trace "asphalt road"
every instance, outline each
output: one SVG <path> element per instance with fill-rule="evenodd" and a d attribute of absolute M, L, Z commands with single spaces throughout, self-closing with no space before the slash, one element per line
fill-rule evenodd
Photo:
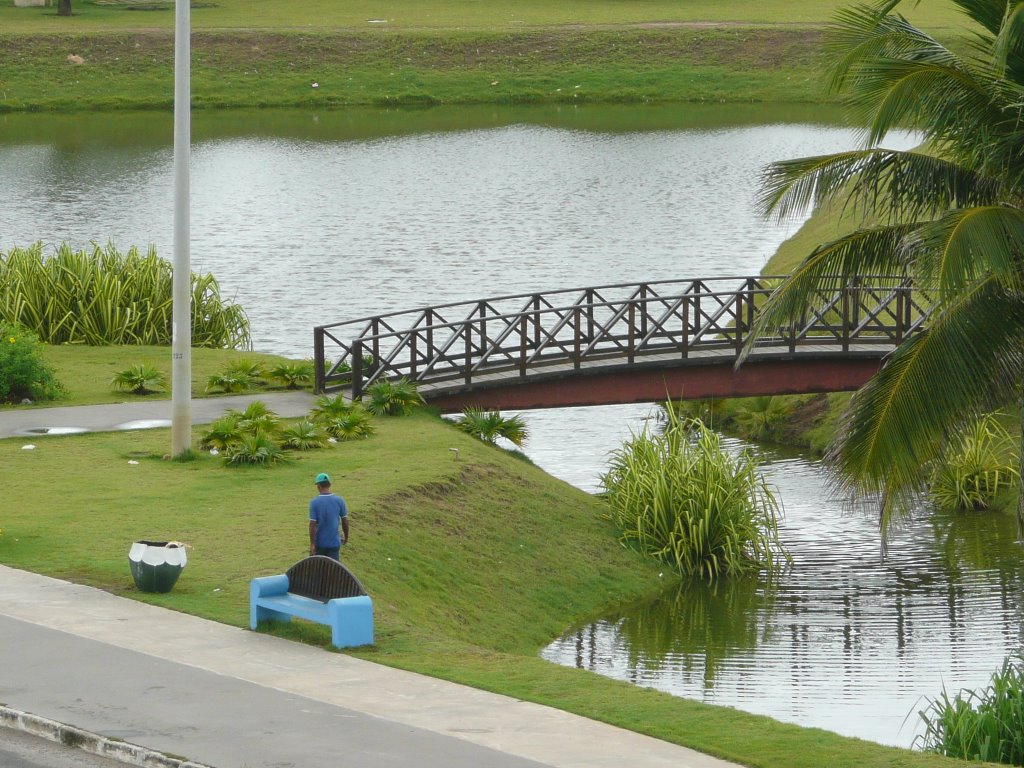
<path fill-rule="evenodd" d="M 13 729 L 0 727 L 0 765 L 4 768 L 125 768 L 121 762 L 98 756 Z"/>

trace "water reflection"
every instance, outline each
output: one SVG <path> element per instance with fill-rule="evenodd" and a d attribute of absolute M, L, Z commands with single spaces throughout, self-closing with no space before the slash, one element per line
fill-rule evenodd
<path fill-rule="evenodd" d="M 1024 627 L 1020 596 L 1024 587 L 1024 565 L 1012 515 L 921 514 L 901 528 L 882 559 L 874 515 L 844 513 L 844 506 L 826 494 L 822 472 L 812 461 L 767 455 L 764 466 L 787 508 L 780 534 L 795 558 L 792 568 L 771 581 L 752 579 L 728 581 L 714 587 L 687 584 L 563 637 L 543 652 L 546 658 L 688 697 L 887 743 L 909 746 L 916 732 L 921 697 L 937 696 L 944 684 L 949 690 L 982 687 L 1006 656 L 1021 650 Z"/>

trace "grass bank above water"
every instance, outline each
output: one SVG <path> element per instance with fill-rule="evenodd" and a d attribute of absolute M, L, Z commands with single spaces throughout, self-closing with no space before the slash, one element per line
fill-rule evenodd
<path fill-rule="evenodd" d="M 431 3 L 397 2 L 385 14 L 370 2 L 339 5 L 318 0 L 300 5 L 272 0 L 257 3 L 223 0 L 193 8 L 193 101 L 196 108 L 257 107 L 427 106 L 436 104 L 733 101 L 818 102 L 825 98 L 821 88 L 821 27 L 843 3 L 837 0 L 820 3 L 675 3 L 664 0 L 627 4 L 600 0 L 552 4 L 529 0 L 510 7 L 446 0 Z M 0 110 L 165 109 L 172 105 L 173 19 L 169 4 L 138 5 L 150 10 L 130 10 L 127 4 L 99 4 L 73 0 L 74 16 L 59 19 L 52 8 L 13 8 L 13 0 L 0 0 Z M 945 1 L 907 9 L 920 22 L 947 35 L 956 33 L 956 18 Z"/>
<path fill-rule="evenodd" d="M 0 461 L 7 470 L 0 519 L 0 563 L 107 589 L 114 593 L 238 626 L 247 625 L 247 584 L 253 576 L 281 572 L 306 552 L 305 510 L 315 472 L 329 471 L 352 508 L 353 536 L 344 558 L 375 597 L 377 645 L 357 652 L 361 657 L 565 709 L 753 766 L 792 768 L 954 765 L 943 758 L 900 750 L 678 698 L 541 661 L 536 652 L 573 624 L 585 622 L 622 603 L 636 601 L 664 587 L 660 567 L 618 546 L 598 501 L 505 452 L 475 441 L 427 412 L 405 419 L 380 419 L 376 437 L 301 455 L 294 461 L 272 469 L 230 468 L 207 453 L 188 463 L 161 461 L 170 440 L 166 430 L 34 438 L 35 450 L 22 450 L 23 440 L 0 440 Z M 189 544 L 189 565 L 172 594 L 142 595 L 134 591 L 125 559 L 132 540 L 171 538 Z M 122 366 L 121 348 L 58 350 L 68 355 L 57 372 L 66 381 L 80 370 Z M 54 477 L 73 502 L 70 515 L 38 515 L 38 499 L 52 492 Z M 287 637 L 320 645 L 329 643 L 329 630 L 316 624 L 283 629 Z"/>

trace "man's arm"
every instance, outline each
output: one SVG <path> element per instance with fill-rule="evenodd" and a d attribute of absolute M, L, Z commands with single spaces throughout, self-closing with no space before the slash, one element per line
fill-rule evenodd
<path fill-rule="evenodd" d="M 345 544 L 348 542 L 349 536 L 349 524 L 348 517 L 346 516 L 340 519 L 343 535 L 342 543 Z"/>
<path fill-rule="evenodd" d="M 310 556 L 316 554 L 316 537 L 318 526 L 317 521 L 311 519 L 309 522 Z"/>

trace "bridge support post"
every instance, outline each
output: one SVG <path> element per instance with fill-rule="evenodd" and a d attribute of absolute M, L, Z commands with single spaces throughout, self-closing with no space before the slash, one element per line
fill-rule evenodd
<path fill-rule="evenodd" d="M 325 379 L 326 375 L 325 366 L 324 339 L 324 330 L 321 326 L 314 328 L 314 394 L 323 394 L 325 387 Z"/>
<path fill-rule="evenodd" d="M 352 400 L 355 401 L 361 398 L 363 391 L 363 359 L 364 349 L 362 341 L 357 340 L 353 343 L 351 352 L 352 356 L 351 372 L 352 378 Z"/>

